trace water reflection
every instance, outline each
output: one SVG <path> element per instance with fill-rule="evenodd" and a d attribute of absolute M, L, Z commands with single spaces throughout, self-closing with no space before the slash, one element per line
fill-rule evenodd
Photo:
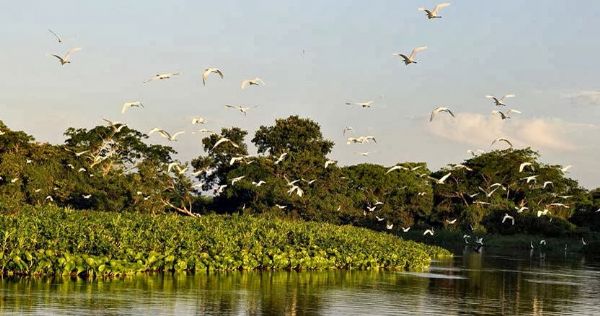
<path fill-rule="evenodd" d="M 437 314 L 444 315 L 469 314 L 501 314 L 566 315 L 600 314 L 600 308 L 595 305 L 595 295 L 600 286 L 598 267 L 577 258 L 567 256 L 549 257 L 526 253 L 520 255 L 486 253 L 485 249 L 480 253 L 466 251 L 452 260 L 436 262 L 428 273 L 363 272 L 353 271 L 252 273 L 242 272 L 205 275 L 158 275 L 134 277 L 121 280 L 87 282 L 82 280 L 60 279 L 4 279 L 0 281 L 0 314 L 58 314 L 63 315 L 98 314 L 117 315 L 162 314 L 173 315 L 206 314 L 242 314 L 247 315 L 270 314 L 288 315 L 303 314 L 357 315 L 372 314 L 384 315 L 411 314 Z"/>

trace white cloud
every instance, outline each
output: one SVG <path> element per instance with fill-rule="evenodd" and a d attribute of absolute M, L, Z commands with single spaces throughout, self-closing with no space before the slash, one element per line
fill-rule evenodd
<path fill-rule="evenodd" d="M 576 129 L 581 129 L 583 125 L 567 122 L 560 119 L 551 119 L 541 118 L 529 119 L 514 117 L 509 120 L 501 120 L 497 116 L 466 112 L 456 114 L 456 118 L 441 117 L 428 124 L 428 130 L 433 134 L 460 143 L 464 143 L 477 146 L 489 146 L 493 140 L 499 137 L 506 137 L 517 147 L 525 147 L 530 146 L 535 149 L 545 149 L 559 151 L 572 151 L 578 148 L 565 135 Z"/>
<path fill-rule="evenodd" d="M 566 93 L 562 94 L 562 97 L 571 100 L 572 103 L 577 104 L 600 105 L 600 91 L 594 90 L 583 90 L 570 93 Z"/>

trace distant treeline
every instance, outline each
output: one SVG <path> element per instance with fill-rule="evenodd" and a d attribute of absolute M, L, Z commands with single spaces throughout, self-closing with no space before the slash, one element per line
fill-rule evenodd
<path fill-rule="evenodd" d="M 112 124 L 86 129 L 68 128 L 64 145 L 41 144 L 24 132 L 10 130 L 0 121 L 0 211 L 5 212 L 17 211 L 20 206 L 50 204 L 69 208 L 122 212 L 164 213 L 173 212 L 189 215 L 212 213 L 263 213 L 340 224 L 348 224 L 395 232 L 408 227 L 443 227 L 451 229 L 473 229 L 495 233 L 530 233 L 550 235 L 575 234 L 600 228 L 600 189 L 588 191 L 566 176 L 562 166 L 540 163 L 538 153 L 529 148 L 497 150 L 473 156 L 462 163 L 454 164 L 433 172 L 422 162 L 401 162 L 396 167 L 366 164 L 341 167 L 327 157 L 335 143 L 323 138 L 318 124 L 308 119 L 292 116 L 285 119 L 278 119 L 273 126 L 261 126 L 251 140 L 259 154 L 254 156 L 249 155 L 245 139 L 247 132 L 235 127 L 210 134 L 201 141 L 206 153 L 189 162 L 175 161 L 173 147 L 147 144 L 148 135 L 120 124 Z M 515 217 L 515 223 L 502 220 L 505 214 Z M 444 181 L 438 181 L 449 174 Z"/>

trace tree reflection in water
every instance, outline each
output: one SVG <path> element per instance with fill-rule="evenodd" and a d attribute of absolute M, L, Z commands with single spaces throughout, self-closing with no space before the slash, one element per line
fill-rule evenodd
<path fill-rule="evenodd" d="M 506 254 L 477 253 L 467 250 L 449 261 L 436 262 L 429 273 L 410 273 L 363 271 L 285 272 L 246 272 L 203 274 L 164 274 L 130 277 L 125 279 L 88 281 L 76 279 L 1 279 L 0 312 L 11 312 L 43 314 L 47 313 L 62 314 L 69 311 L 75 314 L 218 314 L 273 314 L 284 315 L 309 314 L 388 314 L 406 313 L 446 315 L 472 313 L 547 315 L 558 314 L 600 314 L 600 307 L 595 306 L 595 294 L 600 285 L 598 268 L 578 257 L 542 257 L 538 254 L 518 256 Z"/>

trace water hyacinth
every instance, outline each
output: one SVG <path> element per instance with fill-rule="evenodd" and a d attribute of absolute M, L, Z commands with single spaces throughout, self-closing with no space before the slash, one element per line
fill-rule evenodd
<path fill-rule="evenodd" d="M 345 269 L 376 270 L 380 269 L 399 270 L 422 270 L 428 267 L 432 257 L 450 256 L 449 252 L 441 248 L 403 240 L 391 235 L 355 227 L 242 215 L 226 216 L 210 215 L 197 218 L 183 217 L 175 215 L 150 215 L 135 213 L 124 213 L 76 211 L 47 206 L 43 207 L 27 207 L 16 213 L 0 215 L 0 269 L 6 275 L 47 275 L 118 276 L 146 272 L 194 272 L 248 270 L 312 270 Z"/>

